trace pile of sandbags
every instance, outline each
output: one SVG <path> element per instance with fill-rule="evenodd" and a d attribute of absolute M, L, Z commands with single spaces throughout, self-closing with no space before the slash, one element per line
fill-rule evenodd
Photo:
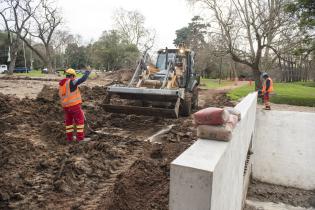
<path fill-rule="evenodd" d="M 194 122 L 197 127 L 197 137 L 204 139 L 219 140 L 228 141 L 232 138 L 232 132 L 235 127 L 237 123 L 241 118 L 241 115 L 239 111 L 235 109 L 230 107 L 222 109 L 223 108 L 209 107 L 210 108 L 203 109 L 197 112 L 193 115 L 194 119 Z"/>

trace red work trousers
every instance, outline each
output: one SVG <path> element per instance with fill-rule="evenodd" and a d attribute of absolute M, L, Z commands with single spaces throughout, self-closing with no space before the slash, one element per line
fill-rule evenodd
<path fill-rule="evenodd" d="M 73 134 L 76 130 L 76 137 L 77 141 L 80 141 L 84 139 L 84 114 L 80 104 L 64 108 L 64 116 L 65 120 L 66 132 L 67 141 L 72 141 L 73 139 Z"/>
<path fill-rule="evenodd" d="M 264 99 L 263 97 L 264 103 L 266 108 L 270 108 L 270 104 L 269 100 L 270 100 L 269 96 L 269 92 L 265 92 L 264 95 Z"/>

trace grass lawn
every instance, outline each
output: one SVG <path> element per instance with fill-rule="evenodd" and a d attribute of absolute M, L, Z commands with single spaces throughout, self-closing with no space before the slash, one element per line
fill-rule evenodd
<path fill-rule="evenodd" d="M 210 89 L 211 88 L 217 88 L 226 86 L 231 85 L 235 82 L 234 81 L 226 80 L 221 80 L 220 85 L 219 83 L 219 79 L 209 79 L 201 78 L 201 85 L 204 85 L 205 87 Z"/>
<path fill-rule="evenodd" d="M 37 77 L 42 77 L 46 74 L 42 74 L 41 70 L 33 70 L 28 73 L 14 73 L 14 75 L 18 76 L 22 76 Z"/>
<path fill-rule="evenodd" d="M 90 80 L 91 79 L 97 78 L 95 77 L 97 76 L 95 72 L 94 73 L 93 70 L 89 76 Z M 79 73 L 78 72 L 77 77 L 80 77 L 84 75 L 81 73 Z"/>
<path fill-rule="evenodd" d="M 275 83 L 274 86 L 274 93 L 275 94 L 271 95 L 270 99 L 272 103 L 281 104 L 285 104 L 301 106 L 306 106 L 315 107 L 315 82 L 297 82 L 293 83 Z M 249 93 L 253 91 L 254 91 L 254 86 L 252 86 L 246 85 L 235 89 L 229 92 L 228 95 L 232 100 L 237 100 L 245 96 Z"/>

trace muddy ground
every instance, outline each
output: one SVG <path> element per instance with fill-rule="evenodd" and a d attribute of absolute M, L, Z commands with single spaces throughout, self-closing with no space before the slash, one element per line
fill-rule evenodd
<path fill-rule="evenodd" d="M 27 78 L 0 78 L 0 205 L 0 209 L 94 209 L 117 210 L 168 210 L 169 175 L 170 163 L 197 139 L 191 118 L 170 119 L 109 113 L 105 112 L 102 106 L 106 93 L 106 85 L 117 83 L 126 83 L 130 78 L 130 72 L 122 74 L 107 74 L 88 81 L 81 89 L 84 101 L 83 106 L 89 126 L 99 134 L 94 133 L 86 127 L 86 134 L 93 140 L 83 143 L 66 143 L 63 121 L 63 112 L 59 104 L 59 99 L 57 93 L 58 78 L 39 78 L 35 80 Z M 286 203 L 291 205 L 308 207 L 314 204 L 314 192 L 304 191 L 261 183 L 253 181 L 249 187 L 248 198 L 254 200 L 278 202 Z M 199 108 L 211 106 L 234 106 L 225 95 L 226 90 L 208 90 L 200 89 L 199 94 Z M 170 131 L 151 142 L 145 140 L 162 129 L 172 127 Z"/>
<path fill-rule="evenodd" d="M 249 186 L 247 197 L 247 199 L 257 201 L 267 202 L 280 203 L 288 204 L 292 206 L 299 207 L 303 207 L 307 208 L 311 207 L 315 208 L 315 191 L 311 191 L 303 190 L 295 188 L 283 186 L 264 183 L 256 180 L 252 180 Z M 244 210 L 253 210 L 248 207 Z"/>
<path fill-rule="evenodd" d="M 13 76 L 8 76 L 4 74 L 0 74 L 0 93 L 17 97 L 21 99 L 25 97 L 35 99 L 39 93 L 42 89 L 43 85 L 58 86 L 58 82 L 65 76 L 59 75 L 54 75 L 48 74 L 41 77 L 32 77 L 15 75 Z M 89 78 L 87 82 L 83 85 L 90 87 L 99 86 L 107 86 L 114 83 L 128 83 L 131 78 L 133 74 L 132 70 L 119 70 L 118 71 L 109 73 L 110 72 L 101 73 L 93 72 L 94 75 L 93 78 Z"/>
<path fill-rule="evenodd" d="M 83 106 L 90 127 L 100 133 L 95 134 L 86 128 L 86 134 L 93 139 L 88 142 L 76 143 L 66 143 L 63 121 L 63 112 L 60 106 L 55 83 L 43 86 L 36 97 L 18 97 L 21 95 L 8 95 L 0 93 L 0 205 L 0 209 L 98 209 L 119 210 L 154 209 L 159 210 L 168 209 L 169 175 L 170 162 L 193 143 L 197 139 L 191 118 L 169 119 L 162 118 L 106 113 L 102 107 L 103 101 L 106 95 L 106 87 L 92 85 L 81 88 L 84 101 Z M 221 106 L 232 105 L 223 92 L 217 92 L 202 90 L 200 96 L 201 108 L 205 106 Z M 158 131 L 173 124 L 172 129 L 154 142 L 144 141 Z M 25 85 L 25 79 L 18 83 L 14 80 L 5 80 L 8 85 L 22 88 L 16 84 Z M 42 87 L 47 81 L 41 83 L 38 87 Z M 3 80 L 0 80 L 0 85 L 4 85 Z"/>

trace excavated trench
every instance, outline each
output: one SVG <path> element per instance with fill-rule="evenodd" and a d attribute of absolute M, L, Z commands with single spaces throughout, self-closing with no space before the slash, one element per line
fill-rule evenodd
<path fill-rule="evenodd" d="M 169 163 L 174 159 L 197 139 L 191 118 L 170 119 L 107 113 L 102 107 L 102 103 L 106 95 L 106 87 L 96 86 L 92 88 L 85 87 L 81 88 L 84 101 L 83 108 L 90 127 L 98 133 L 94 133 L 87 129 L 85 133 L 93 139 L 89 142 L 79 143 L 75 142 L 70 144 L 65 141 L 65 134 L 63 122 L 63 112 L 59 104 L 57 89 L 45 86 L 36 99 L 20 99 L 0 93 L 0 189 L 0 209 L 113 209 L 117 210 L 154 209 L 168 209 L 169 175 Z M 214 100 L 211 105 L 215 105 Z"/>

